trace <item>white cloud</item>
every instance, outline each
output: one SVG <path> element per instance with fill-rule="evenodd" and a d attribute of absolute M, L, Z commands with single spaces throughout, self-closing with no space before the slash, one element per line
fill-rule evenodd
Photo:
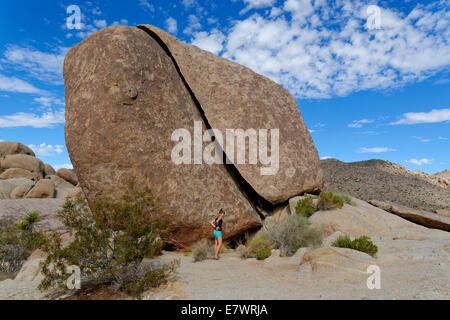
<path fill-rule="evenodd" d="M 366 3 L 354 0 L 341 0 L 333 2 L 303 0 L 299 1 L 287 0 L 279 8 L 283 11 L 275 10 L 273 16 L 256 13 L 241 20 L 234 20 L 229 30 L 221 30 L 226 37 L 221 55 L 244 65 L 266 76 L 279 83 L 299 98 L 328 98 L 338 96 L 345 96 L 353 92 L 374 89 L 378 90 L 394 88 L 416 81 L 420 81 L 450 66 L 450 2 L 441 1 L 426 5 L 419 4 L 408 14 L 401 13 L 395 9 L 381 8 L 381 29 L 367 30 L 366 25 L 367 20 Z"/>
<path fill-rule="evenodd" d="M 73 169 L 73 165 L 71 163 L 68 163 L 64 164 L 56 164 L 51 166 L 56 170 L 56 171 L 62 168 L 69 169 Z"/>
<path fill-rule="evenodd" d="M 183 5 L 187 8 L 195 5 L 196 4 L 196 0 L 182 0 Z"/>
<path fill-rule="evenodd" d="M 418 113 L 413 112 L 405 113 L 401 119 L 395 122 L 389 123 L 392 125 L 408 124 L 409 125 L 423 123 L 434 123 L 450 121 L 450 109 L 434 109 L 429 112 L 416 112 Z"/>
<path fill-rule="evenodd" d="M 34 98 L 33 100 L 38 103 L 45 107 L 50 107 L 55 105 L 59 106 L 63 106 L 66 104 L 60 99 L 56 98 L 47 96 L 42 96 L 44 97 Z"/>
<path fill-rule="evenodd" d="M 27 113 L 21 112 L 12 115 L 0 116 L 0 128 L 24 127 L 43 128 L 50 128 L 54 127 L 59 124 L 63 124 L 65 121 L 65 113 L 64 109 L 60 109 L 56 111 L 48 111 L 42 114 Z"/>
<path fill-rule="evenodd" d="M 348 124 L 348 127 L 355 128 L 360 128 L 364 125 L 362 124 L 372 123 L 375 121 L 367 119 L 363 119 L 361 120 L 354 120 L 352 123 Z"/>
<path fill-rule="evenodd" d="M 444 140 L 444 141 L 449 139 L 446 137 L 438 136 L 438 140 Z"/>
<path fill-rule="evenodd" d="M 15 77 L 7 77 L 1 74 L 0 75 L 0 91 L 16 92 L 21 93 L 32 93 L 30 94 L 42 93 L 42 91 L 27 82 L 24 81 Z"/>
<path fill-rule="evenodd" d="M 170 17 L 167 20 L 166 18 L 166 23 L 168 32 L 172 33 L 173 34 L 177 34 L 178 29 L 177 26 L 177 22 L 174 18 Z"/>
<path fill-rule="evenodd" d="M 416 139 L 422 142 L 431 142 L 431 139 L 425 138 L 418 136 L 413 136 L 412 138 Z"/>
<path fill-rule="evenodd" d="M 184 29 L 183 33 L 190 35 L 196 30 L 200 29 L 202 27 L 198 18 L 198 17 L 192 14 L 188 16 L 188 26 Z"/>
<path fill-rule="evenodd" d="M 93 23 L 97 28 L 102 29 L 100 28 L 104 28 L 108 25 L 107 24 L 106 20 L 102 19 L 104 20 L 94 20 Z"/>
<path fill-rule="evenodd" d="M 241 10 L 240 14 L 243 14 L 247 12 L 252 9 L 259 9 L 268 7 L 273 5 L 276 1 L 277 0 L 243 0 L 243 1 L 246 5 L 246 7 L 242 10 Z"/>
<path fill-rule="evenodd" d="M 324 156 L 320 158 L 322 160 L 333 159 L 333 157 L 329 156 Z"/>
<path fill-rule="evenodd" d="M 60 145 L 48 145 L 45 143 L 41 143 L 43 144 L 37 145 L 31 144 L 27 146 L 29 147 L 34 151 L 37 156 L 52 156 L 62 154 L 64 149 L 64 146 Z"/>
<path fill-rule="evenodd" d="M 155 7 L 147 0 L 139 0 L 139 5 L 145 10 L 150 10 L 148 11 L 153 12 L 155 11 Z"/>
<path fill-rule="evenodd" d="M 397 150 L 393 149 L 385 147 L 374 147 L 370 148 L 364 147 L 360 147 L 359 150 L 360 153 L 382 153 L 395 151 Z"/>
<path fill-rule="evenodd" d="M 129 21 L 126 19 L 122 19 L 119 21 L 115 21 L 111 24 L 114 25 L 128 25 Z"/>
<path fill-rule="evenodd" d="M 223 42 L 225 39 L 225 35 L 215 28 L 210 33 L 204 32 L 200 32 L 194 33 L 194 37 L 191 43 L 195 45 L 204 50 L 209 51 L 215 54 L 219 54 L 223 48 Z"/>
<path fill-rule="evenodd" d="M 101 12 L 100 8 L 96 7 L 94 8 L 93 8 L 91 12 L 93 13 L 91 14 L 98 15 L 102 15 L 102 10 Z"/>
<path fill-rule="evenodd" d="M 64 47 L 59 47 L 55 53 L 42 52 L 33 48 L 14 46 L 8 46 L 4 54 L 5 59 L 2 59 L 2 63 L 10 64 L 16 69 L 24 71 L 34 78 L 54 84 L 62 84 L 63 80 L 62 73 L 64 58 L 69 49 Z"/>
<path fill-rule="evenodd" d="M 420 166 L 424 164 L 430 164 L 432 163 L 432 159 L 423 158 L 421 159 L 417 159 L 413 158 L 409 160 L 406 160 L 406 162 Z"/>

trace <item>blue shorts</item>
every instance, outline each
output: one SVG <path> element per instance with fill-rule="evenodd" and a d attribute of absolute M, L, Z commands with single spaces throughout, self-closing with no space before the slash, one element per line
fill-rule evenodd
<path fill-rule="evenodd" d="M 214 232 L 213 233 L 215 238 L 223 237 L 222 236 L 222 231 L 214 230 Z"/>

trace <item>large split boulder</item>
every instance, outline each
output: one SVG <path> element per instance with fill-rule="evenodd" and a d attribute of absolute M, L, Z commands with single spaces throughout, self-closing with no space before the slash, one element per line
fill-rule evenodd
<path fill-rule="evenodd" d="M 262 225 L 257 211 L 262 213 L 260 205 L 268 207 L 309 191 L 318 191 L 322 187 L 323 177 L 317 152 L 293 97 L 277 84 L 245 67 L 181 42 L 159 29 L 149 26 L 131 27 L 115 26 L 98 31 L 70 50 L 65 59 L 64 72 L 66 95 L 66 143 L 76 175 L 89 202 L 105 196 L 118 197 L 125 191 L 129 180 L 134 177 L 141 186 L 149 186 L 158 198 L 162 212 L 171 218 L 174 235 L 179 242 L 188 244 L 209 236 L 212 230 L 208 222 L 223 207 L 227 213 L 225 238 L 234 237 Z M 245 132 L 252 129 L 279 129 L 279 162 L 273 174 L 263 175 L 261 169 L 269 167 L 260 160 L 257 164 L 239 163 L 231 158 L 225 143 L 218 138 L 212 148 L 203 152 L 225 151 L 225 158 L 233 160 L 235 164 L 175 163 L 172 158 L 173 149 L 181 136 L 172 137 L 176 130 L 195 138 L 194 123 L 200 123 L 201 134 L 212 127 L 225 134 L 227 129 L 241 129 Z M 269 130 L 268 151 L 276 153 L 276 146 Z M 197 149 L 189 146 L 194 161 Z M 232 151 L 236 156 L 239 147 L 236 143 Z M 245 142 L 246 158 L 248 158 L 249 144 Z"/>
<path fill-rule="evenodd" d="M 201 115 L 170 59 L 157 42 L 140 29 L 128 27 L 112 27 L 98 32 L 69 51 L 65 60 L 64 69 L 66 92 L 66 143 L 74 168 L 88 201 L 92 202 L 101 197 L 119 197 L 126 191 L 129 180 L 134 177 L 138 185 L 148 185 L 159 199 L 158 203 L 164 214 L 170 217 L 177 242 L 190 243 L 212 235 L 212 230 L 209 222 L 223 207 L 227 212 L 227 237 L 235 236 L 261 225 L 259 216 L 225 166 L 193 165 L 177 165 L 171 161 L 171 136 L 173 131 L 179 128 L 191 128 L 194 121 L 202 121 Z"/>

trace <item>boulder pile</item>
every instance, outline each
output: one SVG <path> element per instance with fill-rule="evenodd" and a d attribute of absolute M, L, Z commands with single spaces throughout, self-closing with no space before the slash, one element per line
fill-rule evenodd
<path fill-rule="evenodd" d="M 55 198 L 59 199 L 72 198 L 82 194 L 82 190 L 78 185 L 78 180 L 75 174 L 72 170 L 61 168 L 57 172 L 49 165 L 43 163 L 40 159 L 36 158 L 34 153 L 30 148 L 19 142 L 0 141 L 0 200 L 9 199 L 34 199 Z"/>

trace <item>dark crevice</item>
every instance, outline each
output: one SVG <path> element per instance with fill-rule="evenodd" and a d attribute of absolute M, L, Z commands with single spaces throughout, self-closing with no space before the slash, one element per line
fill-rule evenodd
<path fill-rule="evenodd" d="M 217 152 L 222 152 L 224 159 L 223 158 L 224 165 L 230 175 L 235 182 L 242 193 L 244 194 L 261 218 L 264 219 L 267 214 L 271 214 L 275 209 L 287 205 L 288 200 L 275 205 L 271 203 L 258 194 L 250 184 L 245 180 L 237 169 L 234 164 L 229 164 L 228 158 L 221 146 L 215 142 Z M 144 31 L 156 41 L 172 61 L 184 85 L 191 97 L 196 107 L 199 112 L 207 130 L 211 129 L 212 127 L 209 122 L 201 105 L 183 75 L 174 57 L 167 46 L 157 34 L 144 26 L 136 27 Z"/>

